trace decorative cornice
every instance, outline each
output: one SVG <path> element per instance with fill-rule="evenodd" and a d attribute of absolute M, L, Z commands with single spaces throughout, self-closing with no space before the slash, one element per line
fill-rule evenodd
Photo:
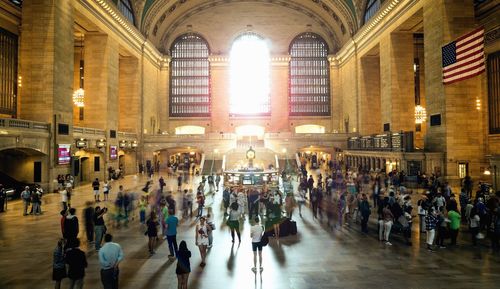
<path fill-rule="evenodd" d="M 87 9 L 103 23 L 120 36 L 131 44 L 132 47 L 139 53 L 144 53 L 157 67 L 161 67 L 164 57 L 151 42 L 146 39 L 139 30 L 128 21 L 117 9 L 115 5 L 111 4 L 106 0 L 79 0 L 80 4 Z"/>
<path fill-rule="evenodd" d="M 492 44 L 500 39 L 500 26 L 497 26 L 497 27 L 493 29 L 486 32 L 485 35 L 485 46 L 491 45 Z"/>
<path fill-rule="evenodd" d="M 216 67 L 221 67 L 228 66 L 230 61 L 230 60 L 229 56 L 223 55 L 210 55 L 208 58 L 211 66 Z M 271 65 L 274 66 L 288 66 L 291 59 L 292 58 L 288 55 L 280 55 L 276 56 L 272 56 L 271 59 Z"/>
<path fill-rule="evenodd" d="M 341 66 L 357 51 L 365 47 L 375 37 L 379 35 L 387 29 L 402 15 L 419 2 L 419 0 L 390 0 L 381 8 L 376 16 L 375 16 L 358 31 L 349 42 L 347 42 L 337 54 Z"/>

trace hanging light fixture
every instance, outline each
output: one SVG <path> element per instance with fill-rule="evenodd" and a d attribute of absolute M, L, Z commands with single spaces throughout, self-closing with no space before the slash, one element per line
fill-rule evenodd
<path fill-rule="evenodd" d="M 426 109 L 420 103 L 420 70 L 419 55 L 419 51 L 420 39 L 416 37 L 414 39 L 414 43 L 416 51 L 416 56 L 414 59 L 414 64 L 413 71 L 414 69 L 415 100 L 415 123 L 417 124 L 421 124 L 426 121 L 427 117 Z"/>
<path fill-rule="evenodd" d="M 83 35 L 82 33 L 81 44 L 80 42 L 81 53 L 79 69 L 79 89 L 75 90 L 72 97 L 74 105 L 80 108 L 84 108 L 84 95 L 85 97 L 84 88 L 84 54 Z"/>
<path fill-rule="evenodd" d="M 427 117 L 426 110 L 424 107 L 419 104 L 415 106 L 415 123 L 417 124 L 421 124 L 426 121 Z"/>

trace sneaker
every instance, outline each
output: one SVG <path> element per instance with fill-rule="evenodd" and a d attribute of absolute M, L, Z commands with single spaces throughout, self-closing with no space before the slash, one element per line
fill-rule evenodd
<path fill-rule="evenodd" d="M 385 244 L 389 246 L 392 246 L 392 242 L 391 244 L 388 240 Z"/>
<path fill-rule="evenodd" d="M 256 267 L 254 267 L 251 269 L 255 274 L 256 270 Z"/>

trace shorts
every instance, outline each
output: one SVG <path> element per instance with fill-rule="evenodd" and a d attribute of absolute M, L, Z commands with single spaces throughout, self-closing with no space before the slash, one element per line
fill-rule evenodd
<path fill-rule="evenodd" d="M 97 195 L 99 195 L 99 190 L 94 190 L 94 194 Z"/>
<path fill-rule="evenodd" d="M 256 252 L 258 248 L 258 251 L 262 251 L 263 246 L 262 246 L 261 242 L 252 242 L 252 251 Z"/>

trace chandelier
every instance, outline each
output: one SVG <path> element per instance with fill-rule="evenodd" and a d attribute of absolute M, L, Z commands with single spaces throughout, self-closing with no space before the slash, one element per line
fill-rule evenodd
<path fill-rule="evenodd" d="M 74 91 L 73 96 L 73 103 L 78 107 L 84 107 L 84 90 L 81 88 L 77 89 L 79 90 Z"/>
<path fill-rule="evenodd" d="M 415 108 L 415 123 L 417 124 L 421 124 L 426 121 L 427 117 L 426 110 L 423 106 L 419 105 L 416 105 Z"/>

